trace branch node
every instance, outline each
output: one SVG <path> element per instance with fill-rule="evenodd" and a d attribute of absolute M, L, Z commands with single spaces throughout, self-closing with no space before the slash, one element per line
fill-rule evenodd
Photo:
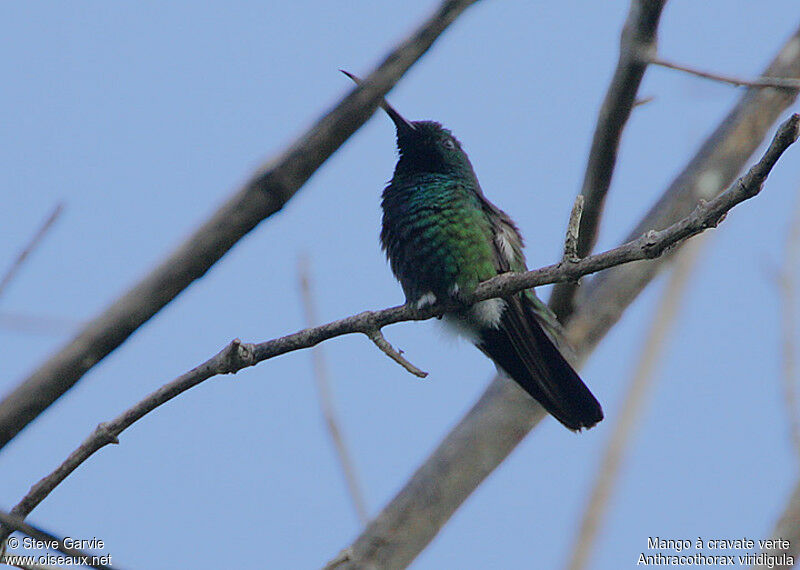
<path fill-rule="evenodd" d="M 661 239 L 660 238 L 660 232 L 651 229 L 642 236 L 642 243 L 641 248 L 644 255 L 647 259 L 653 259 L 659 257 L 665 250 Z"/>
<path fill-rule="evenodd" d="M 224 363 L 222 367 L 221 373 L 228 374 L 234 374 L 245 367 L 253 366 L 256 362 L 254 351 L 254 345 L 249 343 L 243 343 L 239 338 L 235 338 L 226 348 L 222 356 Z"/>
<path fill-rule="evenodd" d="M 97 437 L 101 440 L 104 445 L 111 444 L 119 445 L 119 440 L 116 431 L 109 422 L 101 422 L 96 429 L 96 433 Z"/>
<path fill-rule="evenodd" d="M 395 349 L 384 337 L 380 329 L 376 327 L 365 330 L 364 333 L 380 350 L 412 374 L 418 377 L 423 378 L 427 377 L 428 373 L 421 370 L 415 366 L 402 356 L 402 352 Z"/>

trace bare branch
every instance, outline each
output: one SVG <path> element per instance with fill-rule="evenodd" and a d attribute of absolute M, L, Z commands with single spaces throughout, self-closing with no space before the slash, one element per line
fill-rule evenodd
<path fill-rule="evenodd" d="M 372 521 L 351 547 L 352 568 L 367 566 L 404 567 L 420 553 L 457 509 L 545 415 L 545 411 L 511 381 L 501 376 L 495 378 L 481 397 L 442 441 L 397 494 Z M 660 200 L 643 218 L 632 235 L 636 236 L 655 228 L 662 228 L 682 218 L 702 199 L 716 195 L 731 183 L 781 114 L 795 99 L 795 94 L 786 90 L 759 89 L 747 91 L 665 192 Z M 668 257 L 656 260 L 620 266 L 606 271 L 590 280 L 577 298 L 574 313 L 565 330 L 579 358 L 583 362 L 610 328 L 650 281 Z M 786 41 L 763 75 L 800 77 L 800 29 Z"/>
<path fill-rule="evenodd" d="M 92 562 L 94 556 L 82 550 L 66 546 L 65 540 L 27 523 L 21 518 L 0 510 L 0 522 L 5 527 L 22 533 L 48 545 L 48 549 L 52 550 L 56 550 L 72 558 L 81 565 L 100 570 L 112 570 L 110 566 L 105 565 Z M 3 551 L 0 557 L 0 565 L 7 554 L 7 553 Z M 3 546 L 5 549 L 5 538 Z M 115 570 L 119 570 L 117 566 Z"/>
<path fill-rule="evenodd" d="M 323 341 L 346 334 L 361 333 L 369 336 L 384 326 L 402 321 L 425 320 L 452 310 L 463 308 L 464 304 L 451 301 L 418 308 L 411 304 L 375 311 L 366 311 L 356 315 L 259 344 L 243 344 L 237 338 L 212 358 L 160 388 L 110 422 L 102 424 L 52 473 L 37 483 L 11 512 L 16 516 L 27 516 L 52 490 L 93 453 L 110 443 L 117 443 L 117 436 L 135 422 L 154 409 L 212 376 L 231 373 L 286 353 L 314 346 Z M 687 217 L 659 232 L 651 231 L 637 239 L 607 252 L 587 257 L 573 263 L 561 263 L 524 273 L 507 273 L 482 283 L 472 295 L 465 296 L 464 301 L 467 305 L 490 298 L 506 296 L 535 286 L 572 279 L 624 263 L 657 257 L 683 240 L 719 223 L 733 206 L 758 194 L 767 176 L 779 157 L 800 136 L 800 115 L 795 114 L 782 124 L 761 160 L 755 165 L 726 192 L 708 202 L 703 202 Z M 532 399 L 522 405 L 529 415 L 534 403 Z M 508 438 L 502 447 L 513 446 L 516 440 Z"/>
<path fill-rule="evenodd" d="M 119 434 L 149 412 L 183 392 L 214 375 L 231 373 L 253 364 L 253 345 L 246 345 L 235 339 L 214 357 L 157 390 L 110 422 L 99 424 L 92 434 L 52 473 L 34 485 L 25 497 L 11 511 L 12 516 L 24 518 L 62 481 L 82 463 L 96 451 L 110 444 L 117 444 Z M 4 540 L 8 535 L 8 530 L 0 527 L 0 540 Z"/>
<path fill-rule="evenodd" d="M 699 238 L 687 243 L 679 256 L 654 317 L 640 357 L 630 381 L 622 407 L 615 424 L 598 472 L 571 554 L 567 569 L 572 570 L 581 570 L 588 565 L 598 532 L 602 525 L 607 509 L 625 454 L 656 378 L 655 370 L 659 363 L 668 337 L 675 322 L 689 277 L 696 263 L 703 238 Z"/>
<path fill-rule="evenodd" d="M 401 351 L 396 350 L 385 338 L 379 328 L 375 328 L 365 333 L 380 350 L 412 374 L 418 377 L 423 378 L 427 377 L 428 373 L 421 370 L 404 358 Z"/>
<path fill-rule="evenodd" d="M 585 205 L 580 227 L 580 236 L 577 246 L 577 255 L 583 258 L 591 252 L 596 242 L 605 199 L 613 175 L 622 133 L 633 108 L 637 103 L 637 93 L 646 69 L 648 55 L 656 52 L 657 28 L 666 0 L 631 0 L 629 11 L 621 34 L 619 60 L 599 113 L 580 194 L 585 197 Z M 554 286 L 549 302 L 550 306 L 561 321 L 565 322 L 571 312 L 578 283 L 568 282 Z"/>
<path fill-rule="evenodd" d="M 0 448 L 76 383 L 91 368 L 120 345 L 137 329 L 193 282 L 201 277 L 244 236 L 262 221 L 281 209 L 310 177 L 374 112 L 382 98 L 414 62 L 424 54 L 444 30 L 467 8 L 478 0 L 445 0 L 430 18 L 385 58 L 375 71 L 366 78 L 364 87 L 356 87 L 332 109 L 280 155 L 260 168 L 248 182 L 157 267 L 103 312 L 88 323 L 76 337 L 13 390 L 0 404 Z"/>
<path fill-rule="evenodd" d="M 368 515 L 366 505 L 356 469 L 342 432 L 334 404 L 330 386 L 329 376 L 322 346 L 316 346 L 311 351 L 315 381 L 317 388 L 321 410 L 327 428 L 335 449 L 357 517 L 362 526 L 368 522 Z M 308 259 L 304 257 L 299 260 L 298 269 L 301 295 L 306 316 L 306 325 L 311 328 L 319 323 L 310 280 L 310 272 Z"/>
<path fill-rule="evenodd" d="M 6 272 L 2 279 L 0 279 L 0 297 L 9 284 L 16 275 L 23 264 L 28 257 L 37 247 L 63 211 L 63 203 L 58 203 L 27 244 L 20 252 Z"/>
<path fill-rule="evenodd" d="M 796 90 L 800 89 L 800 80 L 796 79 L 779 77 L 762 77 L 750 80 L 727 75 L 708 72 L 669 61 L 653 55 L 646 58 L 647 63 L 674 70 L 680 71 L 703 78 L 736 86 L 740 86 L 756 88 L 765 88 L 769 87 L 783 89 L 789 89 Z"/>

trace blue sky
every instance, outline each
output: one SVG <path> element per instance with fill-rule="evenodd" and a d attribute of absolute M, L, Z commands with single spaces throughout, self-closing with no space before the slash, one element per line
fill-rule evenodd
<path fill-rule="evenodd" d="M 436 5 L 432 1 L 330 3 L 220 2 L 6 3 L 0 9 L 0 108 L 0 167 L 4 208 L 0 209 L 0 268 L 5 267 L 56 202 L 66 205 L 60 221 L 0 301 L 0 312 L 48 315 L 74 324 L 41 335 L 0 327 L 0 392 L 8 390 L 176 246 L 264 160 L 281 149 L 351 87 L 339 67 L 364 75 Z M 32 514 L 30 521 L 74 537 L 103 539 L 116 564 L 129 568 L 319 567 L 355 537 L 359 529 L 317 406 L 309 352 L 297 352 L 229 377 L 214 378 L 152 413 L 79 468 Z M 669 344 L 649 408 L 637 432 L 590 567 L 609 570 L 633 565 L 650 535 L 683 539 L 767 536 L 797 476 L 797 453 L 791 449 L 780 381 L 779 302 L 773 275 L 782 262 L 785 237 L 800 185 L 798 149 L 791 149 L 777 166 L 762 195 L 736 209 L 707 242 Z M 379 196 L 395 161 L 393 126 L 377 115 L 325 164 L 285 209 L 254 231 L 209 272 L 97 367 L 0 454 L 0 507 L 9 508 L 74 449 L 93 428 L 222 348 L 233 337 L 260 342 L 304 327 L 296 268 L 299 255 L 309 256 L 321 319 L 329 320 L 404 300 L 378 248 Z M 579 187 L 596 115 L 614 66 L 627 2 L 483 2 L 468 10 L 388 97 L 410 119 L 437 119 L 450 128 L 468 151 L 487 196 L 513 216 L 527 238 L 529 266 L 557 261 L 570 206 Z M 637 300 L 581 372 L 605 407 L 607 421 L 577 437 L 549 419 L 481 486 L 415 563 L 414 568 L 554 568 L 562 566 L 663 283 L 662 277 Z M 337 408 L 373 513 L 377 513 L 483 390 L 494 368 L 475 348 L 446 339 L 431 322 L 390 326 L 385 335 L 431 376 L 422 381 L 406 373 L 360 336 L 325 343 Z M 656 100 L 636 111 L 626 131 L 598 247 L 610 248 L 623 238 L 738 98 L 738 90 L 658 68 L 649 70 L 640 93 Z M 659 49 L 665 58 L 741 76 L 756 76 L 797 24 L 800 12 L 792 0 L 674 2 L 663 15 Z"/>

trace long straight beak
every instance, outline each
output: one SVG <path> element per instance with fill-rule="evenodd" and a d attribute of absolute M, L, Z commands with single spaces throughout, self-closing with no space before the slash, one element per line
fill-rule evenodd
<path fill-rule="evenodd" d="M 399 133 L 402 131 L 413 131 L 417 129 L 411 122 L 407 120 L 401 115 L 384 99 L 382 99 L 380 105 L 388 115 L 395 125 Z M 352 80 L 359 86 L 363 84 L 362 80 L 350 72 L 340 69 L 340 71 Z"/>

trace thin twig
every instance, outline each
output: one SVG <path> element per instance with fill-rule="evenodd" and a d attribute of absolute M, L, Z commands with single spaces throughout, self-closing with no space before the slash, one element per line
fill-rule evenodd
<path fill-rule="evenodd" d="M 343 473 L 345 478 L 346 485 L 359 521 L 362 525 L 366 525 L 368 518 L 367 510 L 357 471 L 342 432 L 336 411 L 330 386 L 328 370 L 325 359 L 322 345 L 311 348 L 311 354 L 313 363 L 315 383 L 317 388 L 321 411 Z M 306 257 L 299 259 L 298 268 L 301 296 L 305 314 L 306 325 L 311 328 L 319 323 L 311 285 L 309 263 Z"/>
<path fill-rule="evenodd" d="M 421 308 L 411 305 L 405 305 L 377 311 L 367 311 L 333 322 L 258 344 L 243 344 L 237 338 L 212 358 L 160 388 L 110 422 L 102 424 L 52 473 L 37 483 L 12 511 L 15 516 L 27 516 L 52 490 L 93 453 L 110 443 L 116 443 L 119 434 L 154 409 L 212 376 L 233 373 L 262 361 L 293 351 L 314 346 L 323 341 L 346 334 L 359 333 L 368 335 L 372 331 L 397 322 L 426 320 L 449 311 L 463 309 L 464 304 L 449 300 Z M 607 252 L 587 257 L 573 263 L 560 263 L 525 273 L 506 273 L 481 283 L 473 294 L 463 296 L 467 305 L 486 299 L 506 296 L 522 290 L 545 284 L 576 279 L 584 275 L 633 261 L 656 258 L 682 241 L 718 224 L 734 206 L 758 194 L 772 168 L 782 153 L 797 140 L 800 130 L 800 115 L 794 114 L 782 124 L 761 160 L 724 193 L 710 201 L 700 203 L 690 215 L 661 231 L 651 231 L 637 239 Z"/>
<path fill-rule="evenodd" d="M 666 347 L 666 340 L 674 325 L 690 274 L 695 266 L 703 239 L 699 238 L 688 242 L 678 258 L 660 303 L 656 310 L 641 354 L 630 381 L 627 392 L 604 455 L 573 547 L 567 569 L 572 570 L 581 570 L 587 566 L 599 531 L 602 525 L 626 451 L 656 379 L 655 371 Z"/>
<path fill-rule="evenodd" d="M 579 237 L 580 223 L 583 211 L 584 203 L 584 196 L 580 193 L 576 198 L 570 216 L 566 233 L 563 262 L 574 262 L 580 259 L 577 248 Z"/>
<path fill-rule="evenodd" d="M 637 101 L 637 93 L 647 66 L 646 55 L 656 52 L 657 31 L 660 17 L 667 0 L 632 0 L 620 39 L 620 49 L 618 63 L 599 112 L 580 193 L 586 198 L 580 228 L 580 236 L 577 246 L 577 255 L 583 258 L 591 252 L 597 240 L 601 217 L 615 167 L 623 130 Z M 562 323 L 566 322 L 572 310 L 578 284 L 572 281 L 555 285 L 548 303 Z"/>
<path fill-rule="evenodd" d="M 100 570 L 112 570 L 110 566 L 93 562 L 96 556 L 79 549 L 68 547 L 63 539 L 25 522 L 21 517 L 0 511 L 0 522 L 5 527 L 18 531 L 47 545 L 47 549 L 59 551 L 73 559 L 73 564 L 77 563 L 81 565 Z M 0 560 L 2 564 L 2 559 L 9 554 L 4 552 Z"/>
<path fill-rule="evenodd" d="M 796 90 L 800 89 L 800 80 L 791 78 L 773 77 L 761 77 L 754 79 L 746 79 L 733 76 L 709 72 L 690 67 L 666 60 L 655 55 L 650 55 L 646 57 L 646 62 L 650 64 L 687 73 L 703 78 L 736 86 L 756 88 L 770 88 L 789 89 Z"/>
<path fill-rule="evenodd" d="M 427 377 L 428 373 L 421 370 L 407 360 L 402 356 L 402 352 L 397 350 L 387 341 L 379 328 L 375 328 L 365 332 L 366 336 L 384 353 L 412 374 L 418 377 L 423 378 Z"/>
<path fill-rule="evenodd" d="M 394 50 L 383 61 L 365 80 L 365 87 L 356 87 L 281 154 L 261 167 L 248 182 L 158 266 L 103 312 L 86 324 L 85 328 L 67 345 L 53 355 L 0 402 L 0 448 L 76 383 L 91 368 L 119 346 L 139 327 L 164 307 L 193 282 L 201 277 L 243 237 L 265 219 L 281 209 L 297 192 L 309 178 L 374 112 L 382 98 L 460 14 L 478 0 L 445 0 L 425 22 Z"/>
<path fill-rule="evenodd" d="M 29 256 L 41 242 L 63 211 L 63 204 L 59 203 L 54 208 L 46 219 L 19 253 L 0 281 L 0 297 L 2 295 L 9 284 L 16 275 L 21 267 Z"/>
<path fill-rule="evenodd" d="M 800 454 L 800 408 L 798 408 L 797 387 L 798 378 L 797 373 L 796 356 L 797 344 L 795 336 L 795 329 L 797 322 L 797 307 L 795 294 L 797 270 L 800 263 L 800 203 L 799 203 L 790 222 L 786 238 L 784 264 L 777 277 L 777 283 L 779 288 L 781 301 L 780 314 L 782 346 L 783 382 L 783 389 L 789 427 L 789 434 L 792 445 L 796 453 Z"/>

